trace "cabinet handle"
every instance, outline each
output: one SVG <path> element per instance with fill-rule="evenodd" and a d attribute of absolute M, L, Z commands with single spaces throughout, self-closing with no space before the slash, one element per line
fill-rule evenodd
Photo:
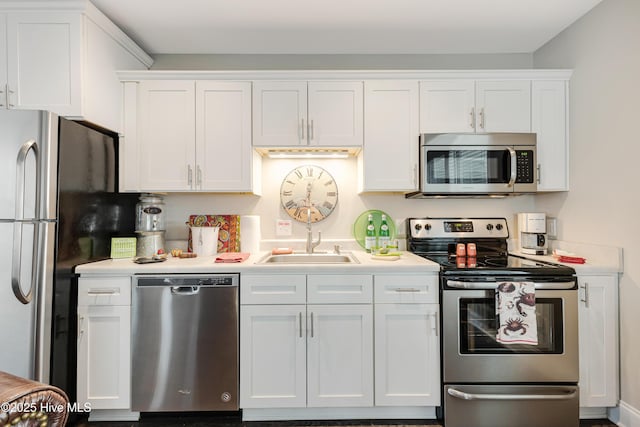
<path fill-rule="evenodd" d="M 420 290 L 416 288 L 395 288 L 395 292 L 420 292 Z"/>
<path fill-rule="evenodd" d="M 436 312 L 437 313 L 432 313 L 431 317 L 432 321 L 431 320 L 432 326 L 433 331 L 434 329 L 435 336 L 438 336 L 438 313 Z"/>
<path fill-rule="evenodd" d="M 83 322 L 84 324 L 84 316 L 80 316 L 78 320 L 78 339 L 79 341 L 84 333 Z"/>
<path fill-rule="evenodd" d="M 193 178 L 193 171 L 191 165 L 188 165 L 188 186 L 190 187 L 192 186 Z"/>
<path fill-rule="evenodd" d="M 303 337 L 303 333 L 302 316 L 302 312 L 299 312 L 299 337 L 301 338 Z"/>
<path fill-rule="evenodd" d="M 485 117 L 484 108 L 482 107 L 479 114 L 480 116 L 480 126 L 483 130 L 485 127 Z"/>
<path fill-rule="evenodd" d="M 15 105 L 11 103 L 11 95 L 15 93 L 15 92 L 11 90 L 8 84 L 6 86 L 6 101 L 8 108 L 11 108 L 15 106 Z"/>
<path fill-rule="evenodd" d="M 537 179 L 536 177 L 537 184 L 540 184 L 541 182 L 541 165 L 539 164 L 537 164 L 536 171 L 537 175 Z"/>
<path fill-rule="evenodd" d="M 310 314 L 310 325 L 311 323 L 310 331 L 310 335 L 312 339 L 314 336 L 314 316 L 312 311 Z"/>
<path fill-rule="evenodd" d="M 114 295 L 119 293 L 119 289 L 115 288 L 117 289 L 98 289 L 90 290 L 86 293 L 90 296 Z"/>
<path fill-rule="evenodd" d="M 476 108 L 472 107 L 470 113 L 470 126 L 473 130 L 475 127 L 475 109 Z"/>
<path fill-rule="evenodd" d="M 589 308 L 589 293 L 588 286 L 589 286 L 587 282 L 585 282 L 584 285 L 580 285 L 580 288 L 584 289 L 583 290 L 583 296 L 585 296 L 579 300 L 583 302 L 584 302 L 586 308 Z"/>
<path fill-rule="evenodd" d="M 309 139 L 311 141 L 313 141 L 315 138 L 314 121 L 312 120 L 310 120 L 310 124 Z"/>
<path fill-rule="evenodd" d="M 196 178 L 197 184 L 196 184 L 201 190 L 202 182 L 202 172 L 199 164 L 196 167 Z"/>
<path fill-rule="evenodd" d="M 301 120 L 301 139 L 303 143 L 305 139 L 305 120 L 303 117 Z"/>

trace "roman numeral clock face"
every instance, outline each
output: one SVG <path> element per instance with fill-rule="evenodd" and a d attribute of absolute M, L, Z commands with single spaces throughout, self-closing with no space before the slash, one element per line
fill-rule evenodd
<path fill-rule="evenodd" d="M 329 216 L 336 206 L 338 199 L 337 186 L 332 176 L 323 168 L 312 165 L 306 165 L 295 168 L 285 177 L 281 185 L 280 196 L 282 205 L 289 216 L 298 221 L 303 222 L 308 222 L 308 213 L 310 212 L 311 222 L 318 222 Z"/>

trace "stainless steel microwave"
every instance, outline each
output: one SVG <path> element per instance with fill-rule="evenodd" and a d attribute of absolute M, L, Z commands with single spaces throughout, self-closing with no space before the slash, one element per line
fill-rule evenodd
<path fill-rule="evenodd" d="M 501 196 L 537 192 L 536 133 L 495 133 L 493 134 L 421 134 L 420 139 L 420 192 L 408 194 L 408 198 L 443 196 Z"/>

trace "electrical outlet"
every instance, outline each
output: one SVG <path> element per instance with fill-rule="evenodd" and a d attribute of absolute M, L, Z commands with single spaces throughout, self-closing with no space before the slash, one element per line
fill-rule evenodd
<path fill-rule="evenodd" d="M 550 239 L 557 239 L 557 218 L 553 217 L 547 217 L 546 220 L 546 225 L 547 237 Z"/>
<path fill-rule="evenodd" d="M 277 219 L 276 222 L 276 236 L 291 236 L 292 234 L 292 221 L 290 220 Z"/>

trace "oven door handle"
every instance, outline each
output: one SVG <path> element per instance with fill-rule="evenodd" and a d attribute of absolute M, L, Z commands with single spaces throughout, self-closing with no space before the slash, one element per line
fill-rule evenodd
<path fill-rule="evenodd" d="M 495 290 L 500 283 L 505 282 L 509 282 L 509 280 L 498 280 L 490 282 L 468 282 L 453 280 L 447 280 L 446 285 L 451 288 L 469 290 Z M 575 282 L 571 281 L 569 282 L 543 282 L 535 283 L 535 289 L 547 289 L 558 290 L 573 289 L 575 286 Z"/>
<path fill-rule="evenodd" d="M 450 396 L 464 400 L 500 400 L 504 401 L 509 400 L 509 401 L 516 400 L 570 400 L 576 397 L 577 391 L 573 390 L 567 393 L 561 394 L 483 394 L 469 393 L 463 392 L 454 388 L 450 388 L 446 391 Z"/>

